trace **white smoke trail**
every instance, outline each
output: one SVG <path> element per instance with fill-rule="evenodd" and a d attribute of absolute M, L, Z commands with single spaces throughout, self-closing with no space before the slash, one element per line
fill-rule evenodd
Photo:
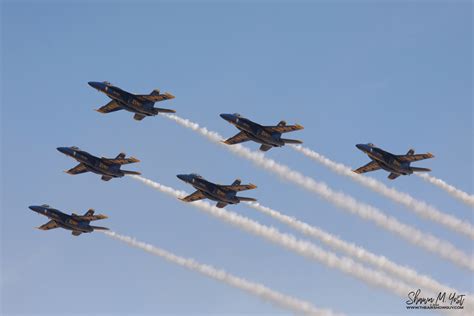
<path fill-rule="evenodd" d="M 281 293 L 273 290 L 261 284 L 252 282 L 242 278 L 233 275 L 221 269 L 217 269 L 212 266 L 196 262 L 194 259 L 181 257 L 162 249 L 146 243 L 138 241 L 131 237 L 122 235 L 109 231 L 102 232 L 110 237 L 125 243 L 133 247 L 141 249 L 175 264 L 182 266 L 188 269 L 202 274 L 213 279 L 217 280 L 273 303 L 279 306 L 290 310 L 294 312 L 308 315 L 327 316 L 339 315 L 328 309 L 321 309 L 317 308 L 310 303 Z"/>
<path fill-rule="evenodd" d="M 340 258 L 332 252 L 328 252 L 307 241 L 298 240 L 294 235 L 280 233 L 277 229 L 263 225 L 257 222 L 230 211 L 210 205 L 209 203 L 202 201 L 196 201 L 189 204 L 215 217 L 253 234 L 259 236 L 308 258 L 324 264 L 331 268 L 336 268 L 347 274 L 357 278 L 370 285 L 380 287 L 405 298 L 410 289 L 408 285 L 400 281 L 391 278 L 382 272 L 369 269 L 347 257 Z M 185 197 L 186 193 L 160 184 L 140 176 L 132 175 L 130 177 L 140 181 L 145 184 L 162 192 L 177 198 Z"/>
<path fill-rule="evenodd" d="M 394 201 L 403 205 L 414 211 L 418 215 L 424 218 L 431 220 L 459 233 L 464 234 L 474 240 L 474 226 L 467 222 L 448 214 L 443 213 L 433 206 L 418 200 L 406 193 L 400 192 L 393 188 L 388 187 L 383 183 L 373 178 L 354 173 L 351 168 L 340 163 L 337 163 L 314 151 L 300 145 L 290 145 L 292 148 L 313 160 L 327 167 L 338 174 L 346 176 L 368 188 L 389 198 Z M 431 176 L 424 174 L 418 174 L 424 178 Z"/>
<path fill-rule="evenodd" d="M 474 271 L 474 259 L 457 248 L 449 242 L 443 241 L 430 234 L 422 232 L 414 227 L 400 222 L 392 216 L 388 216 L 378 209 L 372 206 L 358 201 L 352 197 L 342 193 L 334 191 L 322 182 L 318 182 L 313 179 L 293 170 L 288 167 L 273 160 L 265 157 L 262 153 L 252 151 L 240 144 L 229 146 L 222 143 L 222 137 L 218 134 L 198 125 L 198 124 L 174 115 L 163 115 L 174 121 L 181 125 L 199 133 L 212 141 L 222 145 L 228 150 L 253 162 L 257 165 L 276 174 L 282 178 L 296 184 L 309 191 L 317 194 L 337 206 L 361 217 L 375 222 L 377 225 L 397 234 L 411 243 L 434 253 L 460 266 Z"/>
<path fill-rule="evenodd" d="M 463 191 L 458 189 L 442 180 L 424 173 L 418 173 L 420 174 L 415 174 L 420 177 L 426 181 L 440 188 L 445 191 L 453 197 L 460 200 L 461 201 L 467 205 L 471 207 L 474 207 L 474 195 L 471 195 Z"/>
<path fill-rule="evenodd" d="M 377 255 L 353 243 L 347 242 L 319 228 L 306 223 L 255 202 L 246 202 L 250 207 L 267 215 L 293 228 L 306 235 L 317 239 L 334 249 L 345 253 L 363 262 L 365 262 L 385 271 L 390 275 L 401 279 L 409 284 L 413 284 L 423 289 L 428 289 L 436 293 L 443 291 L 461 293 L 454 289 L 440 283 L 428 276 L 422 274 L 408 267 L 400 265 L 383 256 Z"/>

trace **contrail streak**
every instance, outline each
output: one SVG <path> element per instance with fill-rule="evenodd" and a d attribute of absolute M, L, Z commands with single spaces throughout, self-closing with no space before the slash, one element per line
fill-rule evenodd
<path fill-rule="evenodd" d="M 411 243 L 434 253 L 460 266 L 474 271 L 474 259 L 470 256 L 466 254 L 447 241 L 443 241 L 430 234 L 422 232 L 414 227 L 400 222 L 392 216 L 387 216 L 379 209 L 367 204 L 358 201 L 352 197 L 343 193 L 334 191 L 322 182 L 318 182 L 313 179 L 293 170 L 287 166 L 265 157 L 262 153 L 252 151 L 238 144 L 233 146 L 224 145 L 226 149 L 253 162 L 257 165 L 276 174 L 282 178 L 296 184 L 305 189 L 318 195 L 337 206 L 361 217 L 372 221 L 382 228 L 397 234 Z M 199 133 L 208 139 L 214 142 L 222 145 L 222 137 L 218 134 L 198 125 L 198 124 L 174 115 L 163 115 L 174 121 L 181 125 Z"/>
<path fill-rule="evenodd" d="M 460 293 L 460 292 L 440 283 L 428 276 L 422 274 L 408 267 L 400 265 L 383 256 L 377 255 L 361 247 L 349 242 L 343 240 L 317 227 L 313 226 L 265 206 L 263 206 L 256 202 L 246 202 L 250 207 L 267 215 L 293 228 L 306 235 L 317 239 L 334 249 L 345 253 L 350 256 L 374 266 L 385 271 L 390 275 L 402 279 L 409 284 L 413 284 L 423 289 L 428 289 L 436 293 L 443 291 Z"/>
<path fill-rule="evenodd" d="M 290 310 L 294 312 L 308 315 L 323 316 L 328 316 L 339 315 L 328 309 L 321 309 L 317 308 L 310 303 L 281 293 L 271 289 L 261 284 L 252 282 L 242 278 L 233 275 L 223 270 L 215 268 L 209 265 L 199 263 L 193 259 L 181 257 L 165 250 L 137 240 L 131 237 L 122 235 L 109 231 L 102 232 L 110 237 L 125 243 L 130 246 L 141 249 L 175 264 L 182 266 L 193 271 L 198 272 L 208 277 L 222 282 L 273 303 L 279 306 Z"/>
<path fill-rule="evenodd" d="M 471 195 L 463 191 L 458 189 L 442 180 L 424 173 L 419 173 L 421 174 L 415 174 L 417 175 L 426 181 L 440 188 L 445 191 L 453 197 L 457 199 L 458 199 L 466 204 L 471 207 L 474 207 L 474 195 Z"/>
<path fill-rule="evenodd" d="M 474 227 L 468 222 L 457 218 L 451 215 L 443 213 L 433 206 L 418 200 L 406 193 L 400 192 L 393 188 L 388 187 L 383 183 L 373 178 L 354 173 L 351 168 L 340 163 L 337 163 L 314 151 L 300 145 L 290 145 L 292 148 L 313 160 L 327 167 L 338 174 L 346 176 L 368 188 L 390 199 L 407 207 L 412 210 L 418 215 L 422 217 L 438 223 L 458 233 L 464 234 L 474 240 Z M 424 178 L 429 176 L 425 174 L 418 174 Z"/>
<path fill-rule="evenodd" d="M 215 207 L 204 201 L 196 201 L 189 204 L 200 209 L 206 213 L 253 234 L 264 238 L 272 242 L 313 260 L 324 264 L 331 268 L 336 268 L 347 274 L 357 278 L 370 285 L 383 288 L 404 298 L 411 289 L 408 285 L 400 281 L 391 278 L 382 272 L 369 269 L 347 257 L 340 258 L 332 252 L 328 252 L 307 241 L 298 240 L 294 235 L 280 233 L 277 229 L 263 225 L 250 219 L 224 209 Z M 186 193 L 160 184 L 148 179 L 135 175 L 131 175 L 131 177 L 157 190 L 174 197 L 180 198 L 186 195 Z"/>

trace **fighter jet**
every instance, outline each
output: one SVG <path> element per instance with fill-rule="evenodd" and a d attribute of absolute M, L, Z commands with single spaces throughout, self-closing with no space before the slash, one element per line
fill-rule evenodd
<path fill-rule="evenodd" d="M 204 179 L 200 175 L 194 174 L 181 174 L 176 176 L 183 181 L 192 185 L 198 191 L 196 191 L 190 195 L 180 199 L 181 201 L 190 202 L 207 198 L 218 202 L 216 206 L 219 208 L 223 208 L 228 204 L 237 204 L 242 201 L 256 201 L 256 199 L 252 198 L 236 196 L 236 193 L 240 191 L 255 189 L 257 187 L 253 184 L 242 185 L 240 179 L 236 179 L 231 185 L 221 185 L 210 182 Z"/>
<path fill-rule="evenodd" d="M 74 213 L 68 215 L 64 213 L 45 204 L 40 206 L 29 206 L 30 209 L 36 212 L 49 218 L 51 220 L 37 229 L 44 230 L 48 230 L 60 227 L 72 231 L 72 235 L 78 236 L 82 233 L 89 233 L 95 230 L 109 230 L 105 227 L 95 226 L 90 225 L 91 221 L 99 220 L 108 218 L 107 216 L 99 214 L 100 215 L 94 215 L 94 210 L 90 209 L 83 215 L 78 215 Z"/>
<path fill-rule="evenodd" d="M 401 175 L 409 175 L 415 172 L 428 172 L 432 170 L 427 168 L 411 167 L 410 164 L 412 162 L 432 158 L 435 156 L 431 153 L 419 154 L 415 154 L 413 149 L 409 150 L 406 155 L 395 155 L 385 151 L 370 143 L 368 144 L 357 144 L 356 147 L 367 155 L 373 161 L 353 171 L 359 174 L 377 170 L 381 168 L 391 173 L 387 177 L 392 180 L 395 179 Z"/>
<path fill-rule="evenodd" d="M 225 144 L 231 145 L 251 140 L 261 144 L 260 149 L 262 151 L 267 151 L 273 147 L 279 147 L 283 146 L 287 143 L 296 144 L 300 144 L 303 142 L 299 140 L 287 139 L 282 138 L 280 134 L 303 129 L 303 126 L 297 124 L 295 125 L 286 125 L 286 121 L 280 121 L 277 126 L 263 126 L 243 117 L 239 114 L 235 113 L 236 114 L 220 114 L 221 117 L 236 127 L 240 132 L 234 136 L 224 141 Z"/>
<path fill-rule="evenodd" d="M 125 158 L 126 153 L 119 153 L 115 159 L 101 157 L 101 158 L 94 156 L 74 146 L 70 147 L 58 147 L 57 150 L 66 155 L 71 157 L 80 163 L 73 168 L 66 171 L 65 172 L 72 175 L 76 175 L 90 171 L 97 174 L 102 175 L 101 180 L 108 181 L 113 178 L 122 177 L 127 174 L 140 175 L 140 172 L 124 170 L 119 169 L 121 165 L 139 162 L 139 160 L 133 157 Z"/>
<path fill-rule="evenodd" d="M 161 101 L 176 98 L 169 93 L 160 94 L 158 89 L 153 90 L 149 95 L 136 95 L 119 88 L 106 81 L 102 82 L 87 82 L 90 86 L 107 95 L 112 101 L 96 110 L 101 113 L 108 113 L 120 110 L 126 110 L 135 113 L 134 119 L 139 121 L 148 116 L 154 116 L 160 113 L 175 113 L 175 110 L 154 107 L 154 103 Z"/>

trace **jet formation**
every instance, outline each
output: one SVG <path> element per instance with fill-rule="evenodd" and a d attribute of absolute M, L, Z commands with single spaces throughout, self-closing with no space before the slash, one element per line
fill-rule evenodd
<path fill-rule="evenodd" d="M 107 82 L 94 82 L 90 81 L 89 85 L 108 96 L 112 101 L 96 111 L 103 113 L 107 113 L 124 110 L 134 113 L 134 119 L 139 121 L 148 116 L 154 116 L 160 113 L 175 113 L 173 109 L 158 108 L 154 107 L 155 102 L 173 99 L 173 95 L 169 93 L 162 93 L 158 90 L 154 90 L 148 95 L 133 94 L 117 87 Z M 222 142 L 228 145 L 238 144 L 250 140 L 260 144 L 260 150 L 265 152 L 275 147 L 281 147 L 287 144 L 302 144 L 300 140 L 282 138 L 281 134 L 304 129 L 300 124 L 287 125 L 285 121 L 281 121 L 275 126 L 264 126 L 250 120 L 236 113 L 234 114 L 219 114 L 222 118 L 237 128 L 240 132 Z M 356 147 L 363 152 L 371 159 L 369 163 L 353 171 L 359 174 L 382 169 L 390 173 L 388 178 L 392 180 L 402 175 L 409 175 L 415 172 L 427 172 L 432 170 L 427 168 L 413 167 L 409 164 L 413 162 L 434 157 L 432 153 L 416 154 L 412 148 L 404 155 L 395 155 L 370 144 L 357 144 Z M 76 147 L 57 147 L 58 151 L 76 160 L 79 164 L 65 172 L 72 175 L 90 172 L 101 175 L 102 180 L 107 181 L 127 175 L 140 175 L 140 172 L 120 169 L 122 165 L 140 162 L 137 158 L 132 157 L 126 158 L 126 153 L 120 153 L 114 158 L 97 157 Z M 243 201 L 257 201 L 253 198 L 237 196 L 240 191 L 256 189 L 256 184 L 241 184 L 241 180 L 237 179 L 230 185 L 222 185 L 210 182 L 199 175 L 194 173 L 176 175 L 179 179 L 193 186 L 196 191 L 180 200 L 187 202 L 191 202 L 207 198 L 217 202 L 216 207 L 222 208 L 229 204 L 237 204 Z M 75 214 L 68 215 L 47 205 L 29 206 L 31 210 L 48 217 L 51 221 L 37 228 L 44 230 L 49 230 L 59 227 L 70 230 L 74 236 L 98 230 L 107 230 L 108 228 L 90 225 L 90 221 L 108 218 L 104 215 L 94 215 L 94 211 L 90 209 L 82 216 Z"/>
<path fill-rule="evenodd" d="M 94 216 L 94 210 L 90 209 L 83 215 L 78 215 L 74 213 L 70 215 L 64 213 L 45 204 L 40 206 L 28 206 L 31 210 L 37 213 L 48 217 L 50 221 L 37 228 L 43 230 L 49 230 L 54 229 L 60 227 L 64 229 L 72 231 L 72 235 L 77 236 L 83 233 L 90 233 L 96 230 L 109 230 L 105 227 L 95 226 L 90 225 L 91 221 L 99 220 L 108 218 L 107 216 L 100 214 Z"/>
<path fill-rule="evenodd" d="M 373 171 L 383 169 L 390 172 L 388 178 L 393 180 L 402 175 L 409 175 L 415 172 L 429 172 L 431 169 L 410 166 L 411 162 L 432 158 L 435 156 L 430 153 L 418 154 L 414 154 L 415 150 L 411 149 L 404 155 L 396 155 L 383 150 L 377 147 L 373 143 L 367 144 L 357 144 L 356 147 L 367 155 L 372 160 L 369 163 L 353 171 L 359 174 Z"/>
<path fill-rule="evenodd" d="M 121 165 L 140 162 L 139 160 L 133 157 L 127 158 L 125 153 L 120 153 L 114 158 L 97 157 L 74 146 L 70 147 L 58 147 L 57 150 L 79 162 L 78 165 L 66 171 L 67 174 L 75 175 L 87 172 L 92 172 L 101 175 L 101 180 L 108 181 L 113 178 L 122 177 L 127 174 L 132 175 L 140 175 L 141 173 L 136 171 L 120 170 Z"/>
<path fill-rule="evenodd" d="M 213 183 L 206 180 L 201 176 L 196 174 L 181 174 L 176 176 L 181 180 L 193 186 L 197 191 L 181 199 L 182 201 L 191 202 L 207 198 L 212 200 L 218 202 L 216 206 L 219 208 L 223 208 L 228 204 L 237 204 L 243 201 L 256 201 L 256 199 L 247 197 L 236 196 L 236 193 L 241 191 L 255 189 L 257 185 L 251 184 L 246 184 L 242 185 L 240 179 L 236 179 L 231 185 L 222 185 Z"/>
<path fill-rule="evenodd" d="M 263 126 L 243 117 L 239 114 L 235 113 L 236 114 L 220 114 L 221 117 L 236 127 L 240 132 L 234 136 L 224 141 L 225 144 L 231 145 L 245 142 L 251 140 L 261 144 L 260 149 L 262 151 L 267 151 L 274 147 L 281 147 L 288 143 L 293 144 L 300 144 L 303 142 L 299 140 L 281 138 L 282 133 L 286 133 L 303 129 L 303 126 L 297 124 L 295 125 L 286 125 L 286 121 L 281 121 L 275 126 Z"/>
<path fill-rule="evenodd" d="M 154 116 L 160 113 L 175 113 L 175 110 L 162 108 L 155 108 L 153 103 L 175 98 L 171 93 L 164 93 L 162 95 L 158 89 L 153 90 L 149 95 L 137 95 L 123 90 L 106 81 L 104 82 L 88 82 L 90 86 L 107 95 L 112 101 L 96 110 L 101 113 L 108 113 L 120 110 L 125 110 L 134 113 L 134 119 L 139 121 L 143 119 L 147 116 Z"/>

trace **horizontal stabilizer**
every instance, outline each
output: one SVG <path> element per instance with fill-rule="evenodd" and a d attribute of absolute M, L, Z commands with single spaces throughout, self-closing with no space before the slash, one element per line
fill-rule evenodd
<path fill-rule="evenodd" d="M 155 114 L 164 113 L 176 113 L 176 111 L 171 109 L 159 108 L 154 108 L 153 110 Z"/>
<path fill-rule="evenodd" d="M 241 196 L 237 197 L 240 201 L 254 202 L 258 200 L 257 199 L 248 197 L 239 197 Z"/>
<path fill-rule="evenodd" d="M 414 167 L 410 167 L 410 169 L 414 172 L 430 172 L 431 170 L 432 169 L 426 168 Z"/>
<path fill-rule="evenodd" d="M 110 229 L 106 227 L 96 226 L 89 226 L 95 230 L 108 230 Z"/>
<path fill-rule="evenodd" d="M 304 143 L 300 140 L 289 139 L 285 139 L 281 138 L 282 141 L 286 144 L 301 144 Z"/>
<path fill-rule="evenodd" d="M 141 175 L 141 173 L 137 171 L 132 171 L 124 170 L 120 170 L 126 175 Z"/>

